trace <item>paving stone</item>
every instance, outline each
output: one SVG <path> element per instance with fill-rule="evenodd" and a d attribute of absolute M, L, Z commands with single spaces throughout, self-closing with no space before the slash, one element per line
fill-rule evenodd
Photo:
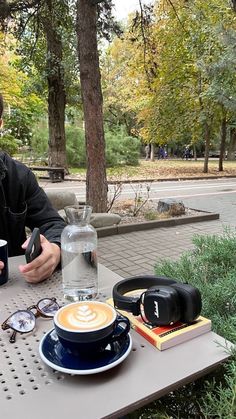
<path fill-rule="evenodd" d="M 128 272 L 124 270 L 120 270 L 120 269 L 117 271 L 115 272 L 123 278 L 127 278 L 126 277 L 130 276 L 129 272 Z"/>
<path fill-rule="evenodd" d="M 235 231 L 236 223 L 235 196 L 224 196 L 218 198 L 211 196 L 200 199 L 197 197 L 184 200 L 186 206 L 193 208 L 197 208 L 208 211 L 220 213 L 220 220 L 215 220 L 203 222 L 150 230 L 146 231 L 134 232 L 121 235 L 99 238 L 99 251 L 102 263 L 123 277 L 148 273 L 152 274 L 154 271 L 154 265 L 163 259 L 168 260 L 178 260 L 183 253 L 194 248 L 192 241 L 193 235 L 223 234 L 224 228 L 231 226 L 232 231 Z"/>

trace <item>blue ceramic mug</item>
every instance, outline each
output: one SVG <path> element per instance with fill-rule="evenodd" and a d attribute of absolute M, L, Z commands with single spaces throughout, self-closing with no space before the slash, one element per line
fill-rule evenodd
<path fill-rule="evenodd" d="M 1 285 L 5 284 L 8 280 L 8 246 L 7 241 L 3 240 L 0 239 L 0 260 L 4 263 L 4 267 L 0 272 L 0 285 Z"/>
<path fill-rule="evenodd" d="M 120 341 L 126 337 L 130 329 L 130 323 L 128 318 L 117 314 L 116 310 L 111 306 L 103 302 L 89 300 L 91 301 L 81 301 L 69 304 L 59 309 L 54 317 L 54 326 L 59 339 L 64 348 L 65 348 L 74 354 L 82 353 L 91 355 L 104 350 L 107 345 L 116 341 Z"/>

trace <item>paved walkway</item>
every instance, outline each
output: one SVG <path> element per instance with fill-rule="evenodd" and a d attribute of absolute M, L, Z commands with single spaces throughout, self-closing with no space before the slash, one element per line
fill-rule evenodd
<path fill-rule="evenodd" d="M 220 213 L 220 220 L 189 224 L 173 227 L 161 228 L 138 232 L 134 232 L 121 235 L 99 238 L 99 261 L 107 267 L 123 277 L 142 274 L 154 274 L 154 266 L 158 260 L 168 259 L 177 260 L 183 252 L 193 248 L 192 239 L 195 234 L 221 234 L 225 227 L 230 227 L 233 231 L 236 227 L 236 198 L 235 194 L 223 194 L 221 195 L 213 195 L 206 197 L 201 197 L 184 199 L 184 204 L 189 207 L 199 209 Z"/>

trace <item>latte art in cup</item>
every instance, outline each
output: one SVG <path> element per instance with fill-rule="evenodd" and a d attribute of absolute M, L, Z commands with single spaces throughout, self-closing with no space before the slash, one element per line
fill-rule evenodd
<path fill-rule="evenodd" d="M 57 317 L 57 321 L 63 328 L 76 331 L 87 331 L 98 330 L 105 327 L 114 321 L 116 315 L 113 310 L 110 306 L 103 303 L 97 302 L 81 302 L 70 304 L 59 311 Z"/>
<path fill-rule="evenodd" d="M 62 307 L 56 312 L 53 320 L 56 332 L 60 343 L 64 348 L 66 350 L 76 356 L 79 354 L 83 353 L 83 356 L 90 356 L 102 351 L 112 342 L 119 341 L 125 338 L 129 332 L 130 328 L 130 323 L 127 317 L 119 315 L 113 307 L 104 302 L 91 300 L 87 301 L 80 301 L 72 303 Z"/>

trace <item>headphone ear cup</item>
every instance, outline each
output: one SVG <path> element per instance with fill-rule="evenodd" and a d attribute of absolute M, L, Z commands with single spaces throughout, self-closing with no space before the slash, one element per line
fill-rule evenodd
<path fill-rule="evenodd" d="M 170 278 L 163 276 L 146 275 L 144 276 L 137 276 L 121 280 L 113 286 L 113 299 L 115 308 L 116 308 L 130 312 L 136 316 L 140 315 L 140 297 L 127 295 L 126 294 L 131 291 L 138 290 L 146 290 L 153 286 L 169 286 L 175 283 L 176 281 Z"/>
<path fill-rule="evenodd" d="M 143 308 L 141 311 L 141 315 L 144 321 L 151 324 L 155 326 L 161 326 L 168 325 L 174 323 L 178 321 L 180 317 L 180 304 L 178 292 L 170 286 L 156 286 L 158 285 L 150 287 L 146 292 L 144 292 L 141 297 L 141 304 Z"/>
<path fill-rule="evenodd" d="M 192 323 L 200 314 L 202 306 L 201 296 L 200 291 L 196 288 L 189 284 L 176 283 L 171 285 L 178 293 L 179 297 L 180 305 L 180 321 L 184 323 Z"/>

